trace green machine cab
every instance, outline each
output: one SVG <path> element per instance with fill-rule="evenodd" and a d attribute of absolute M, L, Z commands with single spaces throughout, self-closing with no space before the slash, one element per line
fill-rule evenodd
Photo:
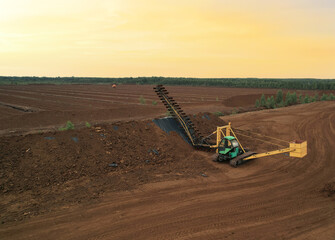
<path fill-rule="evenodd" d="M 227 136 L 222 139 L 218 146 L 218 154 L 217 161 L 221 162 L 224 161 L 228 161 L 235 158 L 239 155 L 243 153 L 243 152 L 236 138 L 232 136 Z"/>

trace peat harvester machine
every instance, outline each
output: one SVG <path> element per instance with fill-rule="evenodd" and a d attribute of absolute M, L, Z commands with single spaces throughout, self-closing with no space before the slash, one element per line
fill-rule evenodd
<path fill-rule="evenodd" d="M 160 99 L 167 109 L 170 114 L 179 124 L 181 130 L 194 148 L 205 150 L 216 150 L 213 160 L 220 162 L 229 161 L 231 166 L 236 167 L 250 160 L 254 159 L 278 154 L 287 153 L 292 157 L 302 158 L 307 155 L 307 141 L 296 140 L 289 143 L 289 146 L 285 147 L 282 144 L 283 142 L 287 143 L 288 142 L 276 138 L 264 136 L 256 133 L 239 129 L 235 129 L 237 134 L 257 140 L 269 143 L 268 139 L 272 139 L 271 145 L 276 145 L 282 148 L 269 152 L 257 153 L 244 148 L 237 137 L 230 123 L 225 126 L 220 126 L 212 133 L 206 137 L 203 137 L 194 125 L 189 117 L 185 113 L 174 99 L 168 95 L 169 93 L 163 85 L 157 85 L 154 89 Z M 216 143 L 209 142 L 210 137 L 216 134 Z M 256 135 L 262 136 L 259 138 L 254 135 Z M 274 142 L 282 142 L 280 144 Z"/>

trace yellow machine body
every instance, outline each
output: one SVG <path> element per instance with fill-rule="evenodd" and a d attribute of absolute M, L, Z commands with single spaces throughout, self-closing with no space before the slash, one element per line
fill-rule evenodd
<path fill-rule="evenodd" d="M 290 151 L 290 157 L 293 157 L 302 158 L 307 155 L 307 141 L 295 141 L 290 143 L 290 148 L 294 150 L 292 151 Z"/>
<path fill-rule="evenodd" d="M 229 121 L 229 124 L 225 126 L 217 127 L 217 130 L 211 134 L 217 134 L 216 145 L 212 145 L 209 147 L 214 148 L 218 148 L 219 145 L 223 138 L 227 136 L 234 136 L 235 138 L 238 142 L 240 146 L 244 153 L 245 151 L 238 139 L 231 127 L 231 123 Z M 218 152 L 218 149 L 215 151 Z"/>
<path fill-rule="evenodd" d="M 242 160 L 249 160 L 268 156 L 280 154 L 285 153 L 289 153 L 289 156 L 292 157 L 302 158 L 307 155 L 307 141 L 296 140 L 294 141 L 289 143 L 289 147 L 281 149 L 263 153 L 255 154 L 251 156 L 245 158 Z M 216 140 L 216 145 L 212 145 L 209 147 L 214 148 L 218 148 L 219 145 L 222 139 L 227 136 L 233 136 L 235 137 L 244 153 L 245 153 L 245 149 L 242 146 L 236 135 L 231 127 L 231 123 L 229 123 L 229 124 L 225 126 L 217 127 L 217 130 L 211 134 L 216 134 L 217 139 Z M 216 151 L 218 154 L 218 149 Z"/>

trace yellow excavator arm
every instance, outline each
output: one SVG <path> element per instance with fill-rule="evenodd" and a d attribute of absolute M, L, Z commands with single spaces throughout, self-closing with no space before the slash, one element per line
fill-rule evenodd
<path fill-rule="evenodd" d="M 273 151 L 262 153 L 256 154 L 243 159 L 244 160 L 249 160 L 273 155 L 285 153 L 289 152 L 290 153 L 290 157 L 293 157 L 302 158 L 307 155 L 307 141 L 295 141 L 290 143 L 290 147 Z"/>

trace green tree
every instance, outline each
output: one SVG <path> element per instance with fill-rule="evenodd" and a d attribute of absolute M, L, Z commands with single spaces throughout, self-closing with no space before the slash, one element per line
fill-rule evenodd
<path fill-rule="evenodd" d="M 289 106 L 293 103 L 291 103 L 292 101 L 290 92 L 287 92 L 285 99 L 285 106 Z"/>
<path fill-rule="evenodd" d="M 281 89 L 277 91 L 276 98 L 276 102 L 275 100 L 276 104 L 281 104 L 279 103 L 283 102 L 283 93 Z"/>
<path fill-rule="evenodd" d="M 261 107 L 260 106 L 260 102 L 257 98 L 255 104 L 256 109 L 257 108 Z"/>
<path fill-rule="evenodd" d="M 270 109 L 271 107 L 271 109 L 275 108 L 276 104 L 275 105 L 275 100 L 273 96 L 269 97 L 268 97 L 266 101 L 266 108 Z"/>
<path fill-rule="evenodd" d="M 269 106 L 272 110 L 273 109 L 276 107 L 276 102 L 274 96 L 271 96 L 270 100 L 269 101 Z"/>
<path fill-rule="evenodd" d="M 293 94 L 291 94 L 291 100 L 292 104 L 297 104 L 298 100 L 297 102 L 297 96 L 296 92 L 293 92 Z"/>
<path fill-rule="evenodd" d="M 270 108 L 270 98 L 269 96 L 266 100 L 266 105 L 265 106 L 266 108 Z"/>
<path fill-rule="evenodd" d="M 281 103 L 276 104 L 276 107 L 280 108 L 285 106 L 284 101 L 279 102 Z"/>
<path fill-rule="evenodd" d="M 266 101 L 265 96 L 263 93 L 260 100 L 260 103 L 261 107 L 266 107 Z"/>
<path fill-rule="evenodd" d="M 325 101 L 328 100 L 328 95 L 324 93 L 320 99 L 321 101 Z"/>
<path fill-rule="evenodd" d="M 306 93 L 303 103 L 309 103 L 310 101 L 308 93 L 307 95 Z"/>

